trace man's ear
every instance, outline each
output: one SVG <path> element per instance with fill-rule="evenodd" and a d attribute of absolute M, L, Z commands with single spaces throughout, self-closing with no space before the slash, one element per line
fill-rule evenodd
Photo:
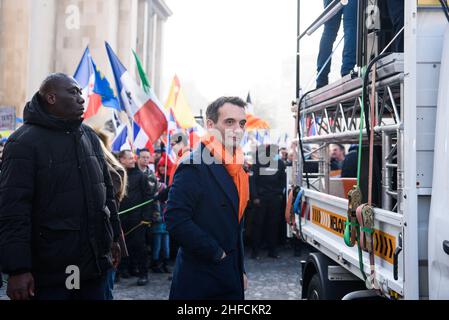
<path fill-rule="evenodd" d="M 46 100 L 49 105 L 54 105 L 56 102 L 56 95 L 53 93 L 50 93 L 46 94 Z"/>
<path fill-rule="evenodd" d="M 211 119 L 207 119 L 206 123 L 207 127 L 207 129 L 211 129 L 214 128 L 214 124 L 215 124 Z"/>

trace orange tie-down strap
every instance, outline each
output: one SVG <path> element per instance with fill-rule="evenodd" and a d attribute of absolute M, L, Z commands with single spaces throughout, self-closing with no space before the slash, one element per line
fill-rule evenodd
<path fill-rule="evenodd" d="M 288 195 L 285 213 L 285 220 L 287 224 L 292 225 L 294 224 L 294 215 L 292 214 L 293 198 L 293 193 L 294 189 L 291 189 Z"/>

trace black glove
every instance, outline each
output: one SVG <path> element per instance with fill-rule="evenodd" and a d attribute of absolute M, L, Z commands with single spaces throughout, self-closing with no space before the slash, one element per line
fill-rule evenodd
<path fill-rule="evenodd" d="M 155 198 L 155 200 L 163 202 L 166 202 L 168 199 L 169 192 L 171 187 L 169 187 L 165 189 L 158 194 Z"/>

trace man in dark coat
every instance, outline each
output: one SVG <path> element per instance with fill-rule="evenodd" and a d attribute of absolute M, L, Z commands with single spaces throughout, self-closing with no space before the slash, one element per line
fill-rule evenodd
<path fill-rule="evenodd" d="M 242 236 L 242 216 L 249 197 L 248 177 L 243 168 L 243 158 L 238 167 L 233 167 L 238 173 L 230 169 L 229 163 L 211 160 L 216 156 L 209 148 L 211 139 L 203 140 L 198 149 L 182 160 L 175 174 L 168 201 L 166 215 L 167 229 L 180 246 L 177 257 L 169 299 L 177 300 L 224 299 L 239 300 L 244 299 L 244 290 L 247 282 L 244 267 L 244 260 Z M 207 110 L 207 124 L 209 133 L 215 130 L 215 137 L 218 137 L 220 148 L 235 155 L 246 125 L 245 102 L 238 98 L 223 97 L 211 104 Z"/>
<path fill-rule="evenodd" d="M 4 273 L 9 274 L 7 294 L 12 300 L 39 299 L 47 300 L 60 299 L 104 299 L 105 274 L 114 264 L 118 264 L 120 249 L 117 242 L 119 237 L 120 223 L 118 218 L 111 179 L 98 138 L 93 130 L 82 124 L 84 108 L 79 86 L 74 79 L 64 74 L 52 74 L 44 81 L 39 91 L 26 106 L 24 112 L 24 125 L 11 136 L 5 147 L 0 180 L 0 262 Z"/>
<path fill-rule="evenodd" d="M 142 286 L 148 284 L 148 268 L 146 248 L 146 236 L 149 223 L 153 214 L 159 211 L 157 202 L 153 202 L 121 215 L 121 220 L 124 233 L 129 254 L 129 259 L 124 259 L 120 268 L 120 273 L 123 278 L 127 277 L 129 273 L 138 277 L 137 285 Z M 151 199 L 155 196 L 154 190 L 149 183 L 147 174 L 143 173 L 136 165 L 136 161 L 132 152 L 127 149 L 119 153 L 119 162 L 126 168 L 128 176 L 127 194 L 120 204 L 120 212 L 127 210 L 143 203 Z"/>
<path fill-rule="evenodd" d="M 286 168 L 284 162 L 278 158 L 277 145 L 270 145 L 264 146 L 257 151 L 255 164 L 252 167 L 253 174 L 251 178 L 251 198 L 255 208 L 252 229 L 253 234 L 252 241 L 252 258 L 259 259 L 259 253 L 263 238 L 266 239 L 268 247 L 268 256 L 272 258 L 279 258 L 276 248 L 278 243 L 279 228 L 276 228 L 283 222 L 281 208 L 282 210 L 282 204 L 286 190 L 287 177 L 286 176 Z"/>

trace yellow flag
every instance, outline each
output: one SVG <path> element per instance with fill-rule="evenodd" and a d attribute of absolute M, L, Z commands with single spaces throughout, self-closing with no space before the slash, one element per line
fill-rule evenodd
<path fill-rule="evenodd" d="M 191 109 L 183 92 L 180 83 L 179 79 L 175 74 L 169 93 L 167 100 L 164 107 L 168 110 L 172 109 L 175 117 L 178 124 L 181 128 L 186 129 L 196 127 L 197 124 L 193 115 Z"/>

